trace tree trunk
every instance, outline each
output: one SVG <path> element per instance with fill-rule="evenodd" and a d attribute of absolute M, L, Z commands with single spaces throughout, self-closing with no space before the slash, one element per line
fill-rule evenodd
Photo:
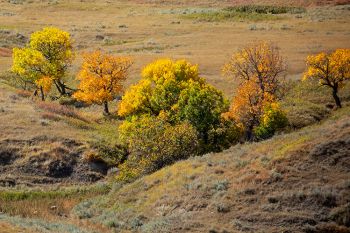
<path fill-rule="evenodd" d="M 57 82 L 60 87 L 61 92 L 59 93 L 62 95 L 66 95 L 66 87 L 64 83 L 59 80 Z"/>
<path fill-rule="evenodd" d="M 106 115 L 110 115 L 108 104 L 107 100 L 106 102 L 103 103 L 104 107 L 104 114 Z"/>
<path fill-rule="evenodd" d="M 333 97 L 335 101 L 338 108 L 342 108 L 341 102 L 339 97 L 338 94 L 338 88 L 334 87 L 333 88 Z"/>
<path fill-rule="evenodd" d="M 254 125 L 252 124 L 248 126 L 246 132 L 246 140 L 249 141 L 253 141 L 253 131 Z"/>
<path fill-rule="evenodd" d="M 64 95 L 66 95 L 66 87 L 64 83 L 59 80 L 55 80 L 54 83 L 57 89 L 61 96 Z"/>
<path fill-rule="evenodd" d="M 44 92 L 42 87 L 40 87 L 41 99 L 43 102 L 45 99 Z"/>

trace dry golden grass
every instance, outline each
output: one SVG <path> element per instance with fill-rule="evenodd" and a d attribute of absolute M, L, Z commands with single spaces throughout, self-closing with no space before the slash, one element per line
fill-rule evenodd
<path fill-rule="evenodd" d="M 20 228 L 22 227 L 17 227 L 5 222 L 1 222 L 0 220 L 0 225 L 1 233 L 35 233 L 38 231 L 28 229 Z"/>

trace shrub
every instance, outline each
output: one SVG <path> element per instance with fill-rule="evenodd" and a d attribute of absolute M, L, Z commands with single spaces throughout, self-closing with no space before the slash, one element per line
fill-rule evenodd
<path fill-rule="evenodd" d="M 259 126 L 258 126 L 254 129 L 254 133 L 257 139 L 265 139 L 270 137 L 274 135 L 275 132 L 282 129 L 287 126 L 288 122 L 288 120 L 284 111 L 282 111 L 277 103 L 272 103 L 264 107 L 264 112 Z"/>
<path fill-rule="evenodd" d="M 173 163 L 179 160 L 188 158 L 189 156 L 196 155 L 198 150 L 197 132 L 189 123 L 181 123 L 173 126 L 164 119 L 144 115 L 139 117 L 135 117 L 129 121 L 125 121 L 119 128 L 120 134 L 120 140 L 128 146 L 130 153 L 125 163 L 120 166 L 120 173 L 117 179 L 124 180 L 128 180 L 139 176 L 145 174 L 153 172 L 165 166 Z"/>
<path fill-rule="evenodd" d="M 111 144 L 105 141 L 97 141 L 92 143 L 92 148 L 96 150 L 97 152 L 96 154 L 92 153 L 93 154 L 88 154 L 86 158 L 91 161 L 91 160 L 98 161 L 102 161 L 109 165 L 110 166 L 114 166 L 118 165 L 122 163 L 126 160 L 127 156 L 127 148 L 124 146 L 118 144 L 110 145 Z"/>
<path fill-rule="evenodd" d="M 232 121 L 221 118 L 219 123 L 216 127 L 212 127 L 208 132 L 208 139 L 206 144 L 202 143 L 201 148 L 202 146 L 202 151 L 210 151 L 219 152 L 225 149 L 227 149 L 233 144 L 238 142 L 242 136 L 243 133 L 242 128 Z"/>

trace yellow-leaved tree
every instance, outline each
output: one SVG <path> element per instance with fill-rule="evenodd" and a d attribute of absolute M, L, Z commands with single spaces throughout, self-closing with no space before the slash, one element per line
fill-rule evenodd
<path fill-rule="evenodd" d="M 105 54 L 100 51 L 93 52 L 84 54 L 83 58 L 84 60 L 80 71 L 77 78 L 80 82 L 78 87 L 79 89 L 73 96 L 77 99 L 90 104 L 104 105 L 104 114 L 109 114 L 108 102 L 111 101 L 121 94 L 123 87 L 122 83 L 127 77 L 129 68 L 132 64 L 132 60 L 127 57 L 119 57 Z"/>
<path fill-rule="evenodd" d="M 341 101 L 338 95 L 339 89 L 343 87 L 345 82 L 350 80 L 350 49 L 338 49 L 331 53 L 325 53 L 323 52 L 316 55 L 312 55 L 307 57 L 307 69 L 302 80 L 306 80 L 312 78 L 319 80 L 320 85 L 327 86 L 331 88 L 333 97 L 338 108 L 342 107 Z"/>
<path fill-rule="evenodd" d="M 69 33 L 53 27 L 47 27 L 40 31 L 35 32 L 31 35 L 29 43 L 27 44 L 25 48 L 13 48 L 13 62 L 12 71 L 17 74 L 25 80 L 30 82 L 37 86 L 40 90 L 42 95 L 42 99 L 44 99 L 43 86 L 46 90 L 51 89 L 47 86 L 54 83 L 58 91 L 61 95 L 65 95 L 67 87 L 64 82 L 67 70 L 71 64 L 74 57 L 70 35 Z M 52 80 L 48 80 L 49 77 Z"/>

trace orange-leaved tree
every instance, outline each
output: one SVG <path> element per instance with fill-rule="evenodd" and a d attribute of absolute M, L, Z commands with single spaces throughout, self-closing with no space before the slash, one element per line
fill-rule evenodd
<path fill-rule="evenodd" d="M 233 55 L 228 63 L 224 65 L 223 70 L 225 74 L 234 78 L 242 83 L 246 81 L 252 81 L 256 82 L 263 93 L 267 93 L 271 95 L 276 95 L 280 89 L 281 85 L 281 77 L 286 70 L 286 66 L 284 61 L 279 52 L 279 49 L 271 43 L 262 42 L 260 43 L 256 43 L 249 46 L 245 47 Z"/>
<path fill-rule="evenodd" d="M 274 102 L 274 97 L 267 93 L 263 93 L 258 84 L 251 80 L 245 82 L 240 85 L 235 96 L 234 97 L 231 104 L 230 111 L 222 115 L 225 117 L 233 120 L 238 123 L 245 132 L 247 141 L 253 139 L 253 132 L 254 128 L 260 124 L 260 120 L 263 114 L 264 108 L 268 103 Z"/>
<path fill-rule="evenodd" d="M 238 89 L 231 105 L 230 111 L 223 115 L 232 119 L 242 127 L 245 132 L 247 140 L 252 140 L 254 137 L 254 128 L 260 125 L 264 110 L 270 104 L 276 102 L 282 91 L 283 92 L 281 79 L 286 70 L 285 62 L 281 56 L 277 47 L 269 43 L 261 42 L 245 47 L 233 55 L 228 63 L 224 65 L 223 70 L 224 73 L 238 81 Z"/>
<path fill-rule="evenodd" d="M 79 89 L 73 96 L 77 99 L 90 104 L 104 105 L 104 114 L 109 114 L 109 110 L 108 103 L 114 99 L 122 92 L 123 86 L 122 82 L 127 78 L 128 71 L 132 64 L 132 60 L 128 57 L 119 57 L 102 53 L 101 51 L 97 51 L 84 54 L 83 58 L 84 60 L 80 71 L 77 77 L 78 80 L 80 80 Z"/>
<path fill-rule="evenodd" d="M 338 49 L 331 53 L 325 53 L 323 52 L 316 55 L 312 55 L 307 57 L 307 70 L 304 74 L 303 80 L 314 78 L 319 80 L 320 85 L 327 86 L 331 88 L 333 97 L 338 108 L 342 107 L 341 101 L 338 95 L 339 89 L 343 87 L 345 82 L 350 80 L 350 49 Z"/>

